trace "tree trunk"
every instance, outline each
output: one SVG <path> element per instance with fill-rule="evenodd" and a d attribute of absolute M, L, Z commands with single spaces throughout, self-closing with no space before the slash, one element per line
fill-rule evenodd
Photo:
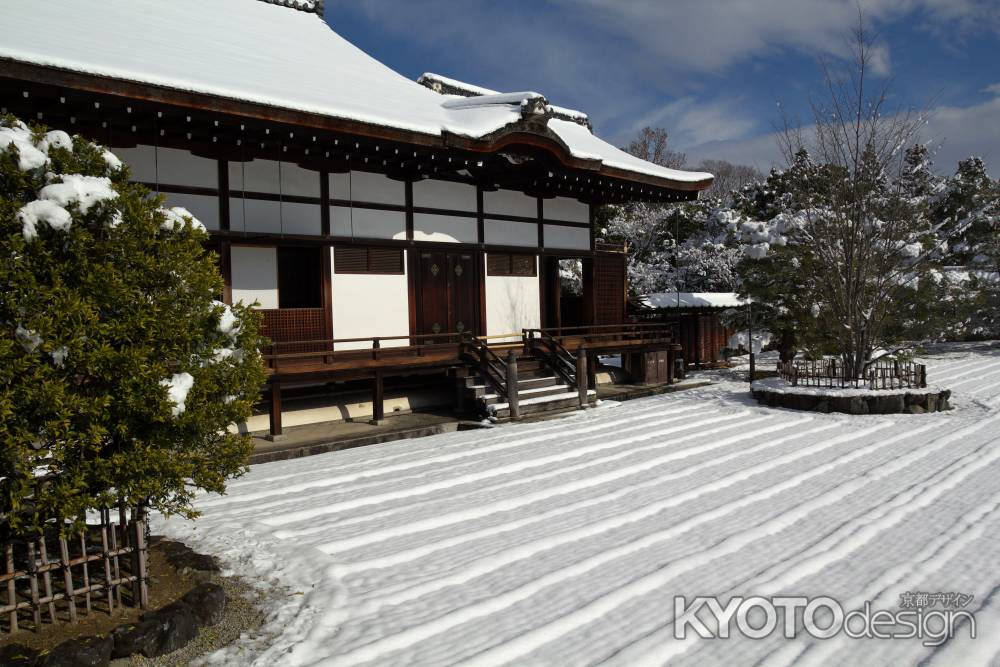
<path fill-rule="evenodd" d="M 792 361 L 796 353 L 796 341 L 794 331 L 790 329 L 781 330 L 779 345 L 779 355 L 782 362 Z"/>

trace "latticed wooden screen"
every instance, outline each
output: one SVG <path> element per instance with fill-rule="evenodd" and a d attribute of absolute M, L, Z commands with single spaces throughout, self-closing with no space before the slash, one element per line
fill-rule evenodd
<path fill-rule="evenodd" d="M 263 334 L 273 342 L 283 343 L 305 341 L 321 341 L 327 338 L 326 331 L 326 314 L 323 308 L 303 308 L 301 309 L 266 309 L 258 311 L 263 315 Z M 316 352 L 325 351 L 323 344 L 310 343 L 304 344 L 300 343 L 295 345 L 278 345 L 278 352 L 283 353 Z"/>
<path fill-rule="evenodd" d="M 144 514 L 120 509 L 117 513 L 101 511 L 98 521 L 90 523 L 82 533 L 62 537 L 54 523 L 44 535 L 8 538 L 0 542 L 0 632 L 14 633 L 22 629 L 40 630 L 43 623 L 76 622 L 82 612 L 88 614 L 96 609 L 110 613 L 124 604 L 145 609 L 148 603 L 145 528 Z"/>
<path fill-rule="evenodd" d="M 595 257 L 593 261 L 594 278 L 595 320 L 594 324 L 599 325 L 621 324 L 624 320 L 625 310 L 625 262 L 623 258 L 615 257 Z"/>

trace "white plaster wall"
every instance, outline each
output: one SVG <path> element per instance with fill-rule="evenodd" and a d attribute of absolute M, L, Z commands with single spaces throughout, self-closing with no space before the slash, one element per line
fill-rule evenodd
<path fill-rule="evenodd" d="M 218 161 L 193 155 L 190 151 L 163 147 L 158 147 L 156 153 L 158 180 L 158 184 L 166 184 L 213 188 L 218 188 Z"/>
<path fill-rule="evenodd" d="M 198 195 L 174 193 L 163 193 L 166 207 L 172 207 L 177 206 L 185 208 L 210 230 L 219 230 L 219 200 L 217 196 Z"/>
<path fill-rule="evenodd" d="M 245 162 L 229 162 L 229 182 L 231 190 L 257 192 L 275 194 L 280 194 L 279 169 L 279 162 L 270 160 L 257 159 Z"/>
<path fill-rule="evenodd" d="M 585 250 L 590 250 L 590 232 L 589 228 L 581 227 L 571 227 L 546 224 L 544 227 L 544 244 L 545 248 L 562 249 Z"/>
<path fill-rule="evenodd" d="M 280 166 L 281 192 L 284 195 L 315 197 L 321 197 L 320 181 L 321 175 L 318 171 L 308 170 L 290 162 L 282 162 Z"/>
<path fill-rule="evenodd" d="M 516 191 L 504 190 L 484 191 L 484 212 L 488 214 L 513 215 L 526 217 L 537 218 L 538 213 L 537 206 L 537 199 Z"/>
<path fill-rule="evenodd" d="M 487 335 L 497 335 L 520 332 L 522 328 L 540 328 L 540 310 L 539 277 L 512 277 L 487 275 L 485 288 L 486 298 Z"/>
<path fill-rule="evenodd" d="M 453 243 L 476 243 L 478 239 L 477 220 L 473 218 L 427 214 L 414 214 L 414 240 Z"/>
<path fill-rule="evenodd" d="M 138 145 L 130 148 L 116 147 L 111 149 L 113 153 L 121 159 L 130 169 L 131 177 L 133 181 L 156 184 L 156 152 L 154 146 L 146 145 Z"/>
<path fill-rule="evenodd" d="M 331 207 L 331 233 L 336 236 L 359 238 L 389 239 L 404 240 L 406 236 L 405 221 L 405 214 L 401 212 L 358 208 L 338 207 Z"/>
<path fill-rule="evenodd" d="M 553 199 L 543 200 L 543 217 L 547 220 L 553 220 L 588 223 L 590 219 L 589 216 L 589 206 L 575 199 L 562 197 L 558 197 Z"/>
<path fill-rule="evenodd" d="M 477 191 L 475 186 L 470 184 L 429 179 L 414 182 L 413 187 L 414 206 L 419 207 L 444 209 L 462 211 L 477 212 Z"/>
<path fill-rule="evenodd" d="M 244 217 L 243 224 L 243 231 L 249 232 L 272 233 L 281 233 L 281 204 L 277 201 L 272 201 L 248 199 L 239 200 Z"/>
<path fill-rule="evenodd" d="M 280 205 L 281 221 L 281 226 L 283 234 L 312 235 L 320 235 L 322 230 L 321 205 L 282 201 Z"/>
<path fill-rule="evenodd" d="M 259 302 L 259 307 L 265 309 L 278 309 L 278 289 L 276 248 L 270 247 L 234 246 L 231 249 L 232 297 L 234 302 L 252 303 L 255 301 Z"/>
<path fill-rule="evenodd" d="M 330 253 L 332 280 L 332 321 L 334 338 L 359 338 L 377 336 L 409 336 L 409 307 L 405 255 L 404 256 L 404 275 L 341 274 L 337 272 L 332 247 Z M 371 343 L 337 344 L 335 349 L 370 349 Z M 384 347 L 407 345 L 409 340 L 385 341 Z"/>
<path fill-rule="evenodd" d="M 331 173 L 329 177 L 331 197 L 335 199 L 395 205 L 401 206 L 405 204 L 405 183 L 393 180 L 382 174 L 367 172 L 354 171 L 349 173 Z"/>
<path fill-rule="evenodd" d="M 332 199 L 351 200 L 351 173 L 329 173 L 329 183 L 330 195 Z"/>
<path fill-rule="evenodd" d="M 538 247 L 538 224 L 531 223 L 485 219 L 484 223 L 485 233 L 485 243 L 493 245 L 531 247 Z"/>

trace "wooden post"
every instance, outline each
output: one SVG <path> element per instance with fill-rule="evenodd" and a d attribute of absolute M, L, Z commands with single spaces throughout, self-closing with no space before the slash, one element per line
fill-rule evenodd
<path fill-rule="evenodd" d="M 506 385 L 511 420 L 517 420 L 521 417 L 519 404 L 518 377 L 517 352 L 513 349 L 508 351 L 507 360 Z"/>
<path fill-rule="evenodd" d="M 132 525 L 132 547 L 133 573 L 136 578 L 134 585 L 134 599 L 140 609 L 147 609 L 148 603 L 147 568 L 145 537 L 145 511 L 140 507 L 135 510 Z"/>
<path fill-rule="evenodd" d="M 77 618 L 76 599 L 74 594 L 75 588 L 73 583 L 68 546 L 66 538 L 60 535 L 59 539 L 60 553 L 60 559 L 63 570 L 64 582 L 67 598 L 69 605 L 69 614 L 71 622 L 76 622 Z"/>
<path fill-rule="evenodd" d="M 9 629 L 11 635 L 18 631 L 17 602 L 15 580 L 12 576 L 7 582 L 8 604 L 12 609 L 9 616 Z M 13 547 L 9 542 L 5 549 L 6 573 L 13 576 L 14 570 Z"/>
<path fill-rule="evenodd" d="M 580 409 L 586 408 L 588 404 L 588 383 L 587 360 L 587 354 L 585 348 L 582 347 L 577 350 L 576 361 L 576 375 L 579 404 Z"/>
<path fill-rule="evenodd" d="M 375 371 L 373 391 L 373 414 L 369 424 L 376 425 L 385 424 L 384 409 L 384 381 L 382 371 Z"/>
<path fill-rule="evenodd" d="M 379 351 L 381 346 L 380 339 L 376 337 L 377 338 L 373 338 L 373 347 L 372 345 L 373 353 L 373 360 L 378 360 L 379 356 Z"/>
<path fill-rule="evenodd" d="M 271 382 L 270 395 L 269 424 L 270 428 L 268 438 L 272 440 L 280 439 L 283 437 L 282 420 L 282 407 L 281 382 Z"/>

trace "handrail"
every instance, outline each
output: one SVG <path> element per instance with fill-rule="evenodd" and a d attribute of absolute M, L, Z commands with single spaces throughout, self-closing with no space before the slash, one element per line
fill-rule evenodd
<path fill-rule="evenodd" d="M 534 351 L 538 351 L 539 346 L 545 347 L 543 360 L 558 376 L 570 386 L 577 387 L 579 380 L 576 375 L 576 368 L 575 359 L 561 343 L 543 330 L 535 329 L 525 329 L 523 333 L 525 337 L 526 345 Z"/>
<path fill-rule="evenodd" d="M 507 365 L 499 356 L 494 353 L 484 341 L 479 338 L 466 334 L 461 342 L 462 352 L 471 358 L 472 362 L 477 364 L 486 384 L 490 386 L 494 392 L 505 400 L 509 400 L 509 389 L 507 385 Z M 518 390 L 515 386 L 514 391 Z"/>

